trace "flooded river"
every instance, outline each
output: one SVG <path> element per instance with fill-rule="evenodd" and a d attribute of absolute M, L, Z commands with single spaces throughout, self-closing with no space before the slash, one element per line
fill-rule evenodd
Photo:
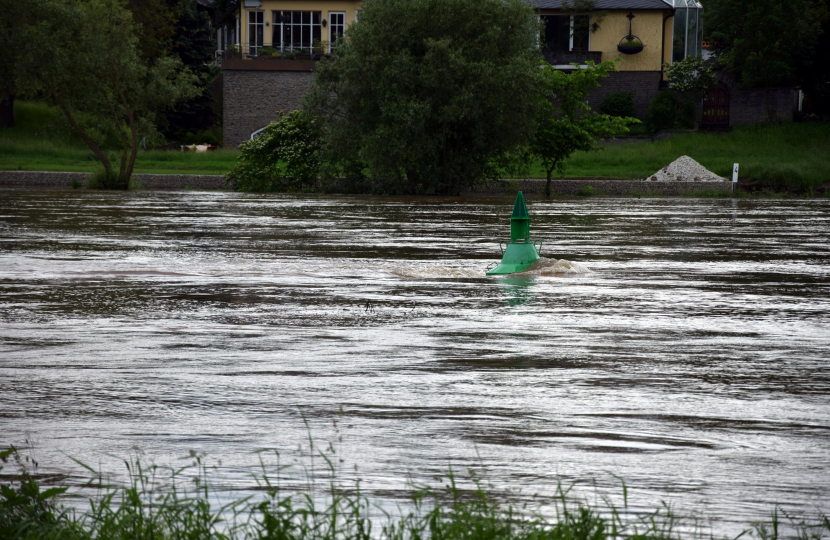
<path fill-rule="evenodd" d="M 396 501 L 408 479 L 434 486 L 436 472 L 474 467 L 500 492 L 518 498 L 552 493 L 558 480 L 592 479 L 603 492 L 620 493 L 617 476 L 626 479 L 632 504 L 648 509 L 666 500 L 680 511 L 714 519 L 716 532 L 730 533 L 768 515 L 776 502 L 797 513 L 830 512 L 830 201 L 744 201 L 673 199 L 528 200 L 532 236 L 543 240 L 543 264 L 525 275 L 488 279 L 483 271 L 499 259 L 498 241 L 507 238 L 512 198 L 447 199 L 245 195 L 229 193 L 112 193 L 3 191 L 0 199 L 0 444 L 33 442 L 42 469 L 81 475 L 69 456 L 108 470 L 121 470 L 121 459 L 137 452 L 164 464 L 195 450 L 219 466 L 220 490 L 245 489 L 261 449 L 274 448 L 288 464 L 307 452 L 305 418 L 320 447 L 334 441 L 346 480 L 359 478 L 372 499 Z"/>

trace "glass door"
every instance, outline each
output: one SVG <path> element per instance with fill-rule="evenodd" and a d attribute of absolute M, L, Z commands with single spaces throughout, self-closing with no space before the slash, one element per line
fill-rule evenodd
<path fill-rule="evenodd" d="M 251 56 L 257 56 L 259 48 L 263 46 L 264 42 L 264 10 L 248 11 L 249 19 L 248 37 L 249 39 L 249 49 L 248 54 Z"/>
<path fill-rule="evenodd" d="M 330 49 L 333 51 L 336 47 L 338 40 L 342 39 L 345 29 L 345 12 L 329 12 L 329 35 Z"/>

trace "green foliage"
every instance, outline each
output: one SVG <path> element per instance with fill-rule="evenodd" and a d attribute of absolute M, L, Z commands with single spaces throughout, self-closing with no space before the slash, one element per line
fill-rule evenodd
<path fill-rule="evenodd" d="M 665 130 L 673 129 L 677 125 L 679 101 L 675 93 L 670 91 L 660 91 L 653 98 L 646 116 L 645 123 L 648 129 L 653 133 Z"/>
<path fill-rule="evenodd" d="M 755 177 L 754 164 L 760 167 L 788 167 L 796 170 L 819 193 L 822 185 L 830 180 L 830 160 L 815 158 L 826 153 L 827 142 L 830 138 L 830 123 L 787 123 L 737 127 L 729 132 L 701 132 L 679 133 L 658 141 L 637 143 L 606 145 L 601 153 L 589 152 L 577 152 L 567 160 L 567 177 L 577 177 L 634 179 L 648 177 L 682 155 L 689 155 L 716 174 L 731 178 L 731 167 L 734 162 L 741 162 L 741 179 Z M 546 172 L 541 162 L 536 162 L 530 173 L 532 177 L 545 177 Z"/>
<path fill-rule="evenodd" d="M 697 99 L 702 100 L 706 95 L 709 89 L 717 83 L 717 78 L 713 70 L 709 66 L 705 65 L 701 57 L 692 57 L 690 56 L 671 64 L 667 63 L 663 64 L 670 86 L 678 92 L 688 92 L 695 96 Z"/>
<path fill-rule="evenodd" d="M 184 67 L 195 76 L 193 82 L 195 89 L 191 97 L 177 101 L 163 108 L 157 116 L 160 130 L 167 139 L 175 142 L 189 144 L 196 142 L 207 142 L 203 139 L 193 139 L 191 134 L 207 131 L 218 126 L 221 132 L 221 90 L 214 84 L 221 71 L 214 63 L 215 37 L 209 13 L 198 2 L 190 0 L 165 0 L 171 5 L 175 18 L 175 26 L 171 44 L 165 54 L 179 59 Z M 221 137 L 209 141 L 221 144 Z"/>
<path fill-rule="evenodd" d="M 90 189 L 97 189 L 102 190 L 119 188 L 119 179 L 117 173 L 112 170 L 108 170 L 99 164 L 93 171 L 87 183 L 87 187 Z"/>
<path fill-rule="evenodd" d="M 107 171 L 117 171 L 119 189 L 127 189 L 138 149 L 139 131 L 155 124 L 155 116 L 158 111 L 182 99 L 187 99 L 196 95 L 195 78 L 173 57 L 159 57 L 150 65 L 138 52 L 138 28 L 122 0 L 86 0 L 82 2 L 66 2 L 62 0 L 44 0 L 36 4 L 36 21 L 27 25 L 24 32 L 28 42 L 39 43 L 38 47 L 27 47 L 20 53 L 17 90 L 32 96 L 41 96 L 64 113 L 67 121 Z M 91 133 L 76 120 L 79 114 L 94 117 L 101 132 L 117 140 L 121 150 L 120 164 L 117 170 Z"/>
<path fill-rule="evenodd" d="M 764 189 L 776 192 L 785 192 L 814 195 L 818 186 L 816 182 L 809 181 L 800 169 L 791 165 L 773 164 L 769 163 L 765 164 L 750 162 L 741 166 L 741 177 L 755 189 Z"/>
<path fill-rule="evenodd" d="M 590 197 L 596 195 L 596 190 L 591 186 L 582 186 L 577 190 L 576 195 L 582 197 Z"/>
<path fill-rule="evenodd" d="M 825 57 L 828 50 L 819 45 L 827 42 L 828 21 L 830 16 L 826 0 L 755 0 L 748 2 L 737 0 L 710 0 L 706 3 L 704 27 L 721 64 L 746 87 L 789 85 L 807 79 L 810 72 L 817 72 L 825 87 L 830 84 L 830 69 Z"/>
<path fill-rule="evenodd" d="M 304 111 L 296 111 L 286 116 L 281 113 L 278 121 L 272 123 L 256 138 L 241 145 L 239 163 L 227 174 L 227 178 L 239 191 L 269 192 L 276 191 L 315 191 L 318 186 L 320 143 L 320 132 L 318 120 Z"/>
<path fill-rule="evenodd" d="M 640 49 L 644 48 L 644 44 L 639 41 L 633 40 L 625 40 L 619 44 L 620 46 L 625 47 L 639 48 Z"/>
<path fill-rule="evenodd" d="M 5 463 L 12 461 L 19 471 L 14 480 L 0 484 L 0 538 L 30 538 L 40 537 L 59 528 L 59 524 L 66 519 L 66 514 L 57 505 L 57 497 L 66 492 L 68 487 L 56 487 L 43 490 L 28 469 L 37 467 L 37 463 L 28 456 L 21 456 L 13 446 L 0 452 L 0 462 Z M 0 466 L 0 471 L 5 467 Z"/>
<path fill-rule="evenodd" d="M 565 170 L 565 160 L 576 151 L 591 151 L 597 149 L 597 140 L 603 137 L 616 137 L 628 132 L 627 125 L 640 121 L 629 117 L 621 118 L 593 112 L 586 102 L 587 94 L 599 85 L 599 79 L 607 77 L 609 72 L 616 71 L 614 62 L 604 62 L 598 65 L 588 60 L 586 69 L 576 69 L 569 73 L 555 70 L 549 64 L 542 64 L 541 70 L 547 95 L 553 99 L 543 98 L 540 102 L 540 114 L 537 131 L 530 146 L 530 153 L 540 159 L 547 173 L 546 195 L 550 196 L 551 175 L 555 169 L 561 176 Z"/>
<path fill-rule="evenodd" d="M 697 102 L 688 99 L 681 101 L 675 92 L 668 89 L 660 92 L 653 98 L 646 116 L 645 123 L 646 129 L 652 134 L 663 130 L 682 129 L 693 129 L 697 118 Z"/>
<path fill-rule="evenodd" d="M 620 117 L 634 117 L 634 92 L 620 91 L 608 94 L 603 100 L 600 106 L 600 112 L 611 116 Z"/>
<path fill-rule="evenodd" d="M 350 28 L 349 38 L 338 44 L 332 59 L 320 63 L 306 106 L 319 115 L 326 130 L 326 175 L 345 177 L 352 183 L 380 193 L 455 194 L 499 176 L 499 164 L 532 133 L 541 92 L 539 77 L 537 41 L 540 23 L 531 6 L 522 0 L 375 0 L 363 4 L 359 23 Z"/>
<path fill-rule="evenodd" d="M 694 129 L 697 118 L 697 102 L 687 99 L 679 103 L 677 122 L 676 126 L 681 129 Z"/>
<path fill-rule="evenodd" d="M 554 497 L 545 498 L 539 511 L 523 511 L 498 502 L 471 470 L 469 478 L 458 478 L 451 472 L 438 479 L 445 485 L 438 489 L 413 489 L 398 512 L 384 512 L 384 518 L 372 517 L 377 508 L 357 487 L 341 486 L 333 464 L 333 451 L 319 454 L 328 463 L 329 489 L 324 492 L 310 489 L 293 493 L 280 489 L 280 467 L 272 475 L 264 455 L 262 470 L 253 473 L 260 496 L 249 496 L 218 506 L 210 502 L 218 497 L 209 489 L 216 474 L 206 463 L 203 456 L 191 451 L 187 464 L 173 469 L 147 465 L 138 458 L 125 461 L 129 482 L 123 485 L 105 482 L 103 474 L 76 460 L 90 473 L 90 484 L 103 486 L 100 492 L 89 499 L 84 512 L 68 512 L 57 504 L 66 487 L 42 489 L 27 468 L 33 466 L 12 449 L 0 453 L 2 460 L 17 460 L 19 473 L 0 479 L 0 537 L 5 539 L 136 540 L 236 539 L 241 540 L 549 540 L 706 540 L 716 537 L 696 520 L 679 517 L 666 503 L 651 511 L 638 511 L 628 506 L 627 485 L 622 484 L 622 507 L 615 507 L 604 494 L 591 502 L 574 494 L 578 482 L 557 485 Z M 749 536 L 761 540 L 779 540 L 784 530 L 792 531 L 792 538 L 822 540 L 830 530 L 828 516 L 800 517 L 775 508 L 770 520 L 755 523 Z"/>

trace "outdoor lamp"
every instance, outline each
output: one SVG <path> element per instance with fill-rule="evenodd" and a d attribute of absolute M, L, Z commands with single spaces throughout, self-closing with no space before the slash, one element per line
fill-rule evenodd
<path fill-rule="evenodd" d="M 326 27 L 327 26 L 327 22 L 326 19 L 322 19 L 322 27 Z"/>

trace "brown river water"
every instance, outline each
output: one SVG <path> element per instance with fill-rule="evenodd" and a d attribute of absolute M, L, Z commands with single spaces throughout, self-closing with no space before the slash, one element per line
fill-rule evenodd
<path fill-rule="evenodd" d="M 393 198 L 140 192 L 120 193 L 0 190 L 0 445 L 33 443 L 42 470 L 63 473 L 68 483 L 85 476 L 70 457 L 111 472 L 123 469 L 122 459 L 138 453 L 157 463 L 171 463 L 195 449 L 217 466 L 217 491 L 235 494 L 250 487 L 261 449 L 278 449 L 282 461 L 303 470 L 308 430 L 320 445 L 335 442 L 345 481 L 361 480 L 362 491 L 381 504 L 400 501 L 410 481 L 438 486 L 437 472 L 475 468 L 498 493 L 514 501 L 552 494 L 558 481 L 584 480 L 618 501 L 623 477 L 632 507 L 653 508 L 665 500 L 682 513 L 711 519 L 716 533 L 737 533 L 751 521 L 768 517 L 775 503 L 794 513 L 830 512 L 830 200 L 528 199 L 532 237 L 544 240 L 542 264 L 522 276 L 484 277 L 485 268 L 499 259 L 499 242 L 508 235 L 512 198 Z"/>

